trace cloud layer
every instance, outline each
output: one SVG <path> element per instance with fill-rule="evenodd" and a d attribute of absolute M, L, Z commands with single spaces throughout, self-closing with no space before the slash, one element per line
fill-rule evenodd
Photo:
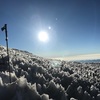
<path fill-rule="evenodd" d="M 69 61 L 76 60 L 89 60 L 100 59 L 100 54 L 88 54 L 84 55 L 78 55 L 74 56 L 62 57 L 55 58 L 53 59 L 65 60 Z"/>

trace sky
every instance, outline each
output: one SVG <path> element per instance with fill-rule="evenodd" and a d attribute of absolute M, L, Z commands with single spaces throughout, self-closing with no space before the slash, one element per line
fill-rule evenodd
<path fill-rule="evenodd" d="M 0 27 L 1 27 L 5 24 L 7 24 L 8 32 L 9 44 L 9 48 L 16 48 L 22 50 L 28 51 L 34 54 L 34 55 L 38 55 L 44 57 L 52 58 L 61 57 L 65 57 L 81 55 L 100 54 L 100 0 L 0 0 Z M 42 31 L 46 31 L 48 34 L 49 41 L 45 42 L 41 41 L 38 38 L 38 33 Z M 0 31 L 0 44 L 4 46 L 6 46 L 5 41 L 5 36 L 4 32 Z"/>

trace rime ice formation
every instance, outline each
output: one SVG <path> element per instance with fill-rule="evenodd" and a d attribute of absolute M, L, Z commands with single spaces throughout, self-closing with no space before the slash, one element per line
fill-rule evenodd
<path fill-rule="evenodd" d="M 100 100 L 100 63 L 86 63 L 72 62 L 60 61 L 56 61 L 48 59 L 45 59 L 41 57 L 36 56 L 26 51 L 23 51 L 15 49 L 9 49 L 10 59 L 11 74 L 11 78 L 12 82 L 10 84 L 9 81 L 9 77 L 8 68 L 6 64 L 7 61 L 6 48 L 2 46 L 0 46 L 0 63 L 4 62 L 4 65 L 0 64 L 0 100 Z"/>

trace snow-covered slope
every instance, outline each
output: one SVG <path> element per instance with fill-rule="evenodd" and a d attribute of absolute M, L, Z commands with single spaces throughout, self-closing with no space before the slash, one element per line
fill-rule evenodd
<path fill-rule="evenodd" d="M 4 65 L 0 64 L 0 100 L 100 100 L 100 64 L 98 63 L 82 63 L 74 62 L 56 61 L 48 59 L 45 59 L 41 57 L 36 56 L 26 51 L 23 51 L 15 49 L 9 49 L 10 60 L 11 76 L 12 83 L 9 83 L 9 77 L 8 68 L 6 64 L 7 62 L 6 48 L 2 46 L 0 46 L 0 62 L 4 62 Z"/>

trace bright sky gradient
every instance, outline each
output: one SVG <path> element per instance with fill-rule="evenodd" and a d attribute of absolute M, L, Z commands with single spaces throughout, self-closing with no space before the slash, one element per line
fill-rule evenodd
<path fill-rule="evenodd" d="M 61 57 L 72 56 L 81 55 L 96 54 L 100 54 L 100 0 L 0 0 L 0 27 L 2 27 L 5 23 L 8 25 L 9 45 L 10 48 L 17 48 L 19 49 L 28 51 L 33 53 L 33 54 L 45 57 Z M 44 43 L 44 42 L 39 41 L 38 37 L 37 37 L 40 31 L 46 31 L 49 35 L 49 41 Z M 4 32 L 0 31 L 0 43 L 1 45 L 5 45 L 5 36 Z"/>

